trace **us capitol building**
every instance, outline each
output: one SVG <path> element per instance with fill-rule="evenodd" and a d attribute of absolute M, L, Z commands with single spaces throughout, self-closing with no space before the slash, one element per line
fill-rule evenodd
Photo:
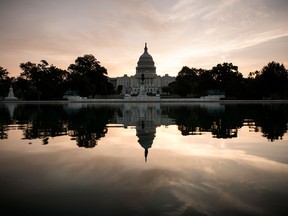
<path fill-rule="evenodd" d="M 155 64 L 152 57 L 148 52 L 147 43 L 145 43 L 144 52 L 140 57 L 136 69 L 136 75 L 128 77 L 126 73 L 123 77 L 110 78 L 110 82 L 114 85 L 116 90 L 120 89 L 122 94 L 138 95 L 140 90 L 140 83 L 144 84 L 147 95 L 153 95 L 162 93 L 162 88 L 168 86 L 171 82 L 175 81 L 175 77 L 172 77 L 167 74 L 162 77 L 156 74 L 156 69 Z"/>

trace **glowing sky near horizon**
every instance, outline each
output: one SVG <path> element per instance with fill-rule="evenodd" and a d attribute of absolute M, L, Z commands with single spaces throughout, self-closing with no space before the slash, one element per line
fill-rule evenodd
<path fill-rule="evenodd" d="M 20 63 L 30 61 L 38 64 L 43 59 L 60 68 L 65 69 L 79 56 L 86 54 L 93 54 L 107 70 L 110 77 L 122 76 L 123 74 L 134 75 L 136 66 L 139 56 L 143 53 L 144 43 L 148 42 L 148 51 L 153 57 L 159 75 L 169 74 L 175 77 L 183 66 L 210 69 L 219 63 L 230 62 L 239 67 L 239 71 L 245 76 L 251 71 L 260 70 L 269 62 L 274 61 L 284 64 L 288 69 L 288 0 L 149 0 L 145 1 L 135 0 L 78 0 L 11 0 L 0 2 L 0 66 L 8 70 L 10 76 L 18 76 L 21 71 L 19 67 Z"/>

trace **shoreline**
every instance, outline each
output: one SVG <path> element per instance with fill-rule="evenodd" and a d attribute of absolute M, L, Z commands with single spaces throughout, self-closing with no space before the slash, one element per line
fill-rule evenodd
<path fill-rule="evenodd" d="M 101 104 L 105 103 L 110 104 L 117 103 L 117 104 L 121 103 L 125 104 L 126 103 L 170 103 L 177 103 L 175 104 L 184 103 L 188 104 L 199 103 L 212 103 L 233 104 L 233 103 L 238 104 L 243 103 L 250 104 L 255 103 L 253 104 L 266 103 L 264 104 L 273 103 L 288 103 L 288 100 L 215 100 L 191 98 L 177 98 L 173 99 L 169 99 L 149 100 L 131 100 L 127 101 L 123 99 L 96 99 L 74 100 L 41 100 L 37 101 L 25 100 L 4 100 L 0 101 L 0 103 L 4 104 L 7 103 L 28 104 L 60 104 L 81 103 Z"/>

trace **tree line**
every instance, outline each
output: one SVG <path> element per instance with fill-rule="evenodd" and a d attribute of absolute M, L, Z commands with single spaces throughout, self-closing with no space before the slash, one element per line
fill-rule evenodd
<path fill-rule="evenodd" d="M 43 144 L 48 144 L 49 137 L 54 137 L 68 134 L 73 137 L 79 147 L 91 148 L 97 146 L 97 140 L 103 138 L 107 133 L 109 128 L 106 124 L 117 123 L 117 119 L 127 119 L 127 113 L 123 106 L 86 106 L 79 108 L 70 108 L 66 106 L 59 105 L 55 106 L 35 106 L 31 104 L 18 104 L 13 111 L 13 119 L 11 119 L 11 114 L 6 106 L 0 105 L 0 111 L 1 115 L 0 124 L 0 139 L 8 139 L 8 134 L 7 125 L 13 124 L 16 119 L 20 127 L 23 131 L 23 138 L 29 140 L 38 138 L 43 140 Z M 197 135 L 208 132 L 215 138 L 227 139 L 228 138 L 234 138 L 238 136 L 238 129 L 245 125 L 249 127 L 249 131 L 259 132 L 270 141 L 274 141 L 282 138 L 287 133 L 288 113 L 288 106 L 286 103 L 272 104 L 264 103 L 266 104 L 232 104 L 212 109 L 198 105 L 189 106 L 183 105 L 176 106 L 162 105 L 160 111 L 154 114 L 172 120 L 183 136 L 193 135 Z M 131 123 L 132 125 L 141 122 L 145 125 L 145 120 L 139 119 Z"/>
<path fill-rule="evenodd" d="M 250 72 L 248 77 L 244 78 L 242 74 L 238 71 L 238 67 L 230 63 L 225 62 L 222 64 L 218 64 L 210 70 L 191 68 L 184 66 L 178 74 L 174 83 L 170 83 L 168 87 L 163 90 L 172 94 L 177 94 L 183 97 L 189 96 L 196 97 L 205 96 L 211 90 L 225 93 L 226 98 L 231 99 L 288 99 L 288 71 L 283 64 L 272 61 L 265 66 L 260 71 Z"/>
<path fill-rule="evenodd" d="M 21 63 L 20 67 L 22 71 L 18 77 L 9 77 L 7 69 L 0 67 L 0 90 L 2 98 L 8 95 L 9 85 L 13 85 L 14 93 L 19 99 L 28 100 L 43 100 L 62 99 L 65 92 L 69 90 L 77 92 L 81 96 L 95 97 L 95 95 L 108 95 L 114 93 L 114 86 L 109 82 L 108 77 L 107 69 L 101 65 L 99 61 L 91 54 L 79 57 L 75 60 L 74 64 L 70 64 L 66 71 L 50 64 L 46 61 L 42 60 L 37 64 L 29 61 L 25 63 Z"/>
<path fill-rule="evenodd" d="M 110 95 L 116 93 L 115 88 L 109 80 L 107 71 L 92 54 L 79 57 L 65 70 L 60 69 L 44 60 L 37 64 L 29 61 L 19 65 L 22 71 L 18 77 L 9 77 L 9 72 L 0 65 L 0 99 L 7 96 L 10 84 L 13 86 L 15 96 L 24 100 L 41 100 L 62 99 L 64 93 L 70 90 L 77 92 L 80 96 L 93 98 L 97 95 Z M 207 95 L 210 91 L 217 92 L 223 92 L 228 99 L 288 99 L 288 71 L 283 64 L 272 61 L 265 66 L 259 71 L 251 72 L 247 78 L 244 78 L 242 74 L 238 71 L 238 67 L 230 63 L 225 62 L 221 64 L 218 64 L 209 70 L 184 66 L 176 76 L 176 80 L 167 86 L 162 88 L 162 92 L 181 96 L 182 97 L 198 97 Z"/>

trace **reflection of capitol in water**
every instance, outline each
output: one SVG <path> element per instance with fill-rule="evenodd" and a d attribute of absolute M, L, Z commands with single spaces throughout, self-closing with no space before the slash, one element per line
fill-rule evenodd
<path fill-rule="evenodd" d="M 154 138 L 156 135 L 156 127 L 163 125 L 170 125 L 176 123 L 166 115 L 163 115 L 161 111 L 160 104 L 156 103 L 148 104 L 150 103 L 135 103 L 137 104 L 126 103 L 123 107 L 121 116 L 117 116 L 113 123 L 118 124 L 123 124 L 124 128 L 131 127 L 135 127 L 136 131 L 136 135 L 138 139 L 139 144 L 145 149 L 145 161 L 147 161 L 148 149 L 152 146 Z"/>
<path fill-rule="evenodd" d="M 148 124 L 152 122 L 155 128 L 162 125 L 166 125 L 175 124 L 175 122 L 170 118 L 166 115 L 163 115 L 161 109 L 160 103 L 127 103 L 123 105 L 122 112 L 123 116 L 117 116 L 117 118 L 114 123 L 118 124 L 122 124 L 126 129 L 129 126 L 137 126 L 138 121 L 143 121 L 147 123 Z"/>
<path fill-rule="evenodd" d="M 282 138 L 287 131 L 287 106 L 269 105 L 256 104 L 254 105 L 236 104 L 226 105 L 219 103 L 196 103 L 188 104 L 174 103 L 170 104 L 166 103 L 114 103 L 109 104 L 81 103 L 70 103 L 49 105 L 47 104 L 39 104 L 3 103 L 0 107 L 0 139 L 8 139 L 8 130 L 23 130 L 23 139 L 30 140 L 29 144 L 33 144 L 35 139 L 41 139 L 44 144 L 49 144 L 51 140 L 49 137 L 66 136 L 75 141 L 77 146 L 87 148 L 92 148 L 96 146 L 99 140 L 105 139 L 105 137 L 113 127 L 120 127 L 124 129 L 134 130 L 139 143 L 143 148 L 147 157 L 149 147 L 151 148 L 156 135 L 156 128 L 161 126 L 176 125 L 182 136 L 201 135 L 205 133 L 210 135 L 214 138 L 223 139 L 237 138 L 239 128 L 244 126 L 249 127 L 249 131 L 260 132 L 263 136 L 272 141 Z"/>
<path fill-rule="evenodd" d="M 161 103 L 125 103 L 122 105 L 113 105 L 114 110 L 113 117 L 104 129 L 101 135 L 94 133 L 89 134 L 81 133 L 81 131 L 70 130 L 68 134 L 74 138 L 77 142 L 79 147 L 87 147 L 89 148 L 97 146 L 97 140 L 105 136 L 107 132 L 109 127 L 113 127 L 113 125 L 117 125 L 118 128 L 121 124 L 126 130 L 127 128 L 136 129 L 136 135 L 138 138 L 138 142 L 144 149 L 145 162 L 147 161 L 148 149 L 152 147 L 153 141 L 156 135 L 156 128 L 162 125 L 171 125 L 175 124 L 175 121 L 162 113 L 161 107 Z M 70 113 L 74 113 L 78 110 L 85 109 L 91 107 L 95 108 L 100 106 L 95 106 L 92 104 L 78 104 L 68 104 L 66 112 Z M 120 109 L 116 112 L 117 108 Z"/>
<path fill-rule="evenodd" d="M 175 121 L 162 113 L 161 107 L 161 103 L 125 103 L 122 105 L 114 105 L 113 108 L 119 108 L 118 112 L 114 112 L 113 117 L 109 122 L 108 127 L 113 127 L 113 125 L 117 125 L 118 128 L 120 125 L 127 129 L 127 128 L 136 129 L 136 135 L 138 139 L 139 144 L 144 148 L 145 161 L 147 161 L 148 149 L 152 147 L 153 141 L 156 135 L 156 128 L 162 125 L 174 125 Z M 68 104 L 69 108 L 65 111 L 72 113 L 80 109 L 87 108 L 94 105 L 88 104 Z M 93 139 L 93 145 L 87 145 L 88 146 L 95 146 L 97 142 L 97 139 Z M 76 142 L 77 140 L 79 145 L 79 140 L 83 140 L 82 136 L 77 136 Z M 76 136 L 74 130 L 72 135 L 71 130 L 68 135 Z M 104 130 L 106 131 L 103 135 L 107 132 L 107 128 Z M 87 143 L 91 143 L 90 139 Z M 80 133 L 77 130 L 77 135 Z"/>

